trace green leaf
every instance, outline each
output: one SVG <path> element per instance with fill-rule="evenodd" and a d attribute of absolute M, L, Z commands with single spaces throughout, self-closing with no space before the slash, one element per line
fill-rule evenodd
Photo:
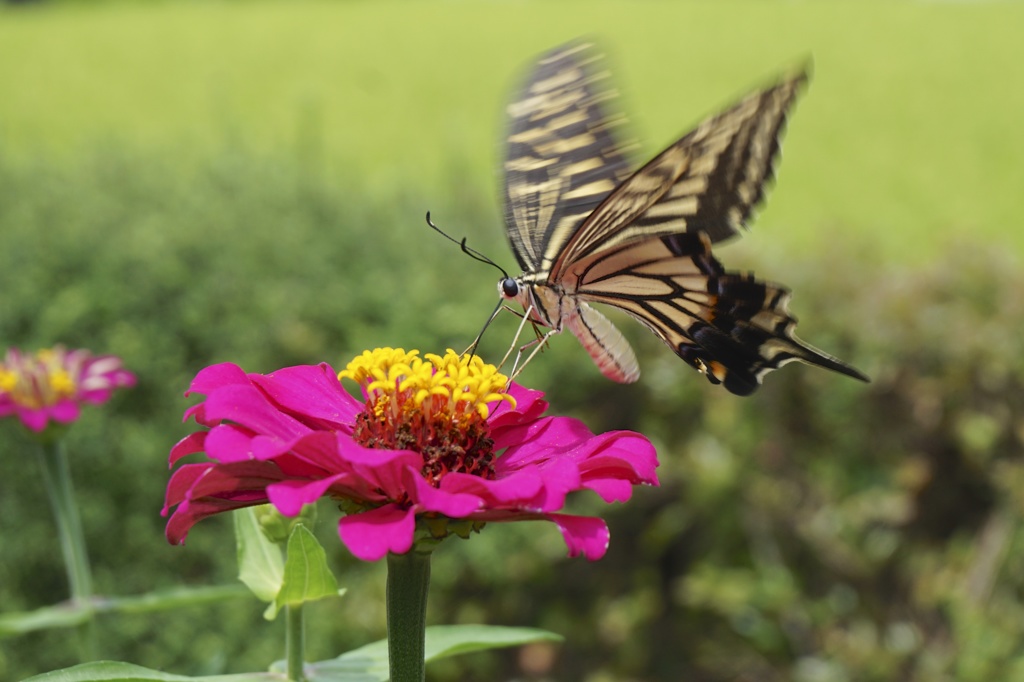
<path fill-rule="evenodd" d="M 238 577 L 261 601 L 273 603 L 281 590 L 284 577 L 284 561 L 281 550 L 277 545 L 266 538 L 257 519 L 255 508 L 247 508 L 236 511 L 232 514 L 234 521 L 239 569 Z"/>
<path fill-rule="evenodd" d="M 97 611 L 135 614 L 148 613 L 215 603 L 228 600 L 248 597 L 250 593 L 245 587 L 236 584 L 199 587 L 178 587 L 125 597 L 101 598 L 97 600 Z"/>
<path fill-rule="evenodd" d="M 431 626 L 426 629 L 425 656 L 427 662 L 476 651 L 499 648 L 504 648 L 538 642 L 561 642 L 565 639 L 559 634 L 535 628 L 512 627 L 479 625 L 454 625 L 452 626 Z"/>
<path fill-rule="evenodd" d="M 431 626 L 426 629 L 425 656 L 427 662 L 462 654 L 490 649 L 511 647 L 537 642 L 563 642 L 561 635 L 538 629 L 481 625 L 458 625 L 454 626 Z M 387 640 L 380 640 L 343 654 L 335 659 L 313 663 L 307 667 L 309 682 L 386 682 L 389 676 Z M 284 670 L 284 663 L 280 661 L 271 666 L 271 670 Z"/>
<path fill-rule="evenodd" d="M 283 583 L 275 601 L 276 608 L 281 608 L 286 605 L 294 605 L 339 595 L 338 583 L 328 567 L 325 551 L 310 531 L 300 524 L 295 526 L 288 541 Z"/>
<path fill-rule="evenodd" d="M 99 661 L 41 674 L 22 681 L 25 682 L 106 682 L 110 681 L 125 682 L 285 682 L 286 677 L 279 673 L 248 673 L 233 675 L 198 677 L 190 677 L 175 675 L 121 662 Z"/>
<path fill-rule="evenodd" d="M 86 606 L 76 605 L 59 605 L 36 609 L 32 611 L 11 613 L 0 615 L 0 638 L 11 637 L 39 630 L 73 627 L 89 620 L 93 611 Z"/>
<path fill-rule="evenodd" d="M 249 590 L 237 585 L 190 588 L 174 588 L 126 597 L 112 597 L 94 596 L 88 604 L 62 604 L 40 608 L 32 611 L 4 614 L 0 615 L 0 639 L 40 630 L 72 627 L 87 621 L 96 613 L 146 613 L 213 603 L 248 596 Z"/>

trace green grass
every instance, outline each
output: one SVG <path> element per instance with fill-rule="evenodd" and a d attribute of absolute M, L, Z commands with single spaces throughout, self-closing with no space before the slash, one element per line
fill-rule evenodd
<path fill-rule="evenodd" d="M 1018 121 L 1024 105 L 1024 41 L 1018 40 L 1024 6 L 1016 3 L 508 2 L 303 2 L 59 5 L 0 11 L 0 152 L 18 159 L 75 156 L 84 148 L 120 140 L 136 148 L 166 150 L 184 163 L 192 163 L 235 141 L 266 154 L 296 154 L 377 195 L 491 196 L 492 224 L 452 226 L 500 249 L 497 177 L 502 106 L 520 69 L 538 52 L 578 35 L 597 35 L 615 56 L 617 77 L 646 154 L 655 152 L 702 116 L 786 67 L 813 55 L 815 80 L 796 113 L 788 136 L 780 183 L 755 229 L 766 236 L 736 250 L 845 248 L 867 242 L 874 257 L 912 263 L 930 260 L 953 235 L 964 232 L 1024 254 L 1024 231 L 1013 227 L 1022 206 L 1024 135 Z M 452 186 L 451 165 L 464 167 L 463 186 Z"/>

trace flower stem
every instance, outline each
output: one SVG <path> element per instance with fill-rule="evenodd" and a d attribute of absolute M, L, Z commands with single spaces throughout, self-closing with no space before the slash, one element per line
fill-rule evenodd
<path fill-rule="evenodd" d="M 422 682 L 425 678 L 425 626 L 427 597 L 430 575 L 430 554 L 412 551 L 402 555 L 389 553 L 387 559 L 388 572 L 387 585 L 387 620 L 390 678 L 390 682 Z"/>
<path fill-rule="evenodd" d="M 62 440 L 56 439 L 41 444 L 38 453 L 38 459 L 56 522 L 61 548 L 69 583 L 72 603 L 80 609 L 90 609 L 93 592 L 92 578 L 80 516 L 74 494 L 67 454 Z M 91 617 L 83 629 L 82 656 L 87 659 L 95 657 L 95 634 L 92 630 Z"/>
<path fill-rule="evenodd" d="M 304 682 L 304 631 L 303 606 L 300 602 L 296 604 L 289 604 L 285 605 L 286 623 L 286 652 L 288 681 L 293 682 Z"/>

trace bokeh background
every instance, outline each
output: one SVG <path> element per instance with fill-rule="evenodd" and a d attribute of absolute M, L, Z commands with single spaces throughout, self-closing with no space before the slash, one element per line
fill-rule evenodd
<path fill-rule="evenodd" d="M 181 548 L 165 544 L 161 516 L 168 448 L 189 429 L 180 423 L 188 381 L 203 365 L 230 360 L 259 373 L 295 363 L 343 363 L 365 348 L 388 344 L 434 351 L 467 346 L 494 303 L 497 272 L 464 257 L 424 225 L 424 213 L 510 269 L 515 265 L 503 235 L 499 196 L 504 102 L 536 54 L 577 36 L 594 36 L 607 48 L 645 160 L 709 113 L 788 68 L 813 57 L 814 79 L 790 122 L 778 184 L 749 234 L 715 250 L 724 263 L 791 286 L 800 335 L 872 375 L 870 386 L 806 367 L 786 366 L 749 399 L 710 386 L 635 323 L 621 324 L 639 351 L 644 376 L 633 386 L 604 381 L 572 337 L 557 338 L 521 379 L 548 392 L 554 411 L 583 418 L 593 430 L 640 429 L 659 446 L 661 485 L 607 511 L 613 543 L 601 562 L 567 559 L 557 530 L 542 524 L 492 526 L 468 542 L 450 540 L 435 553 L 429 622 L 540 626 L 565 634 L 565 644 L 466 656 L 430 667 L 430 680 L 798 680 L 1024 680 L 1024 273 L 1024 126 L 1024 5 L 1007 2 L 691 2 L 638 1 L 124 2 L 34 2 L 0 5 L 0 344 L 34 348 L 60 343 L 121 355 L 141 382 L 76 423 L 67 439 L 99 593 L 129 595 L 163 587 L 231 583 L 236 571 L 229 518 L 204 520 Z M 103 656 L 187 675 L 262 670 L 281 654 L 281 624 L 261 621 L 261 604 L 245 599 L 157 615 L 101 619 Z M 0 427 L 0 609 L 25 610 L 58 602 L 67 593 L 51 516 L 26 438 L 10 422 Z M 324 659 L 384 635 L 384 566 L 355 561 L 335 538 L 336 511 L 326 505 L 318 530 L 349 594 L 309 607 L 309 659 Z M 65 631 L 0 640 L 0 679 L 14 680 L 76 662 Z M 483 355 L 498 359 L 516 324 L 509 316 L 488 334 Z M 586 497 L 573 501 L 577 512 L 606 511 Z"/>

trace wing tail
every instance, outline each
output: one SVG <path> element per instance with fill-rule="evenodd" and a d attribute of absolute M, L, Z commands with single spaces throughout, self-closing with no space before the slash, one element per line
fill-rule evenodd
<path fill-rule="evenodd" d="M 726 273 L 709 281 L 709 288 L 714 288 L 716 303 L 710 326 L 693 329 L 694 340 L 705 349 L 713 349 L 719 360 L 710 360 L 710 377 L 717 378 L 734 393 L 748 393 L 756 389 L 765 374 L 791 361 L 799 361 L 843 374 L 862 381 L 869 381 L 864 374 L 834 357 L 807 344 L 794 335 L 797 320 L 788 310 L 790 294 L 786 288 L 756 280 L 753 275 Z"/>
<path fill-rule="evenodd" d="M 784 308 L 788 295 L 784 290 L 749 279 L 744 275 L 739 275 L 750 291 L 763 290 L 765 294 L 746 299 L 735 299 L 730 295 L 719 297 L 719 303 L 724 310 L 715 310 L 713 323 L 695 322 L 686 330 L 691 342 L 684 341 L 675 346 L 676 353 L 716 384 L 720 383 L 731 392 L 740 395 L 749 395 L 757 389 L 765 375 L 795 360 L 867 382 L 867 377 L 841 360 L 804 342 L 793 333 L 798 320 Z M 725 309 L 737 304 L 741 307 L 760 304 L 763 308 L 753 315 L 740 312 L 730 313 Z"/>

